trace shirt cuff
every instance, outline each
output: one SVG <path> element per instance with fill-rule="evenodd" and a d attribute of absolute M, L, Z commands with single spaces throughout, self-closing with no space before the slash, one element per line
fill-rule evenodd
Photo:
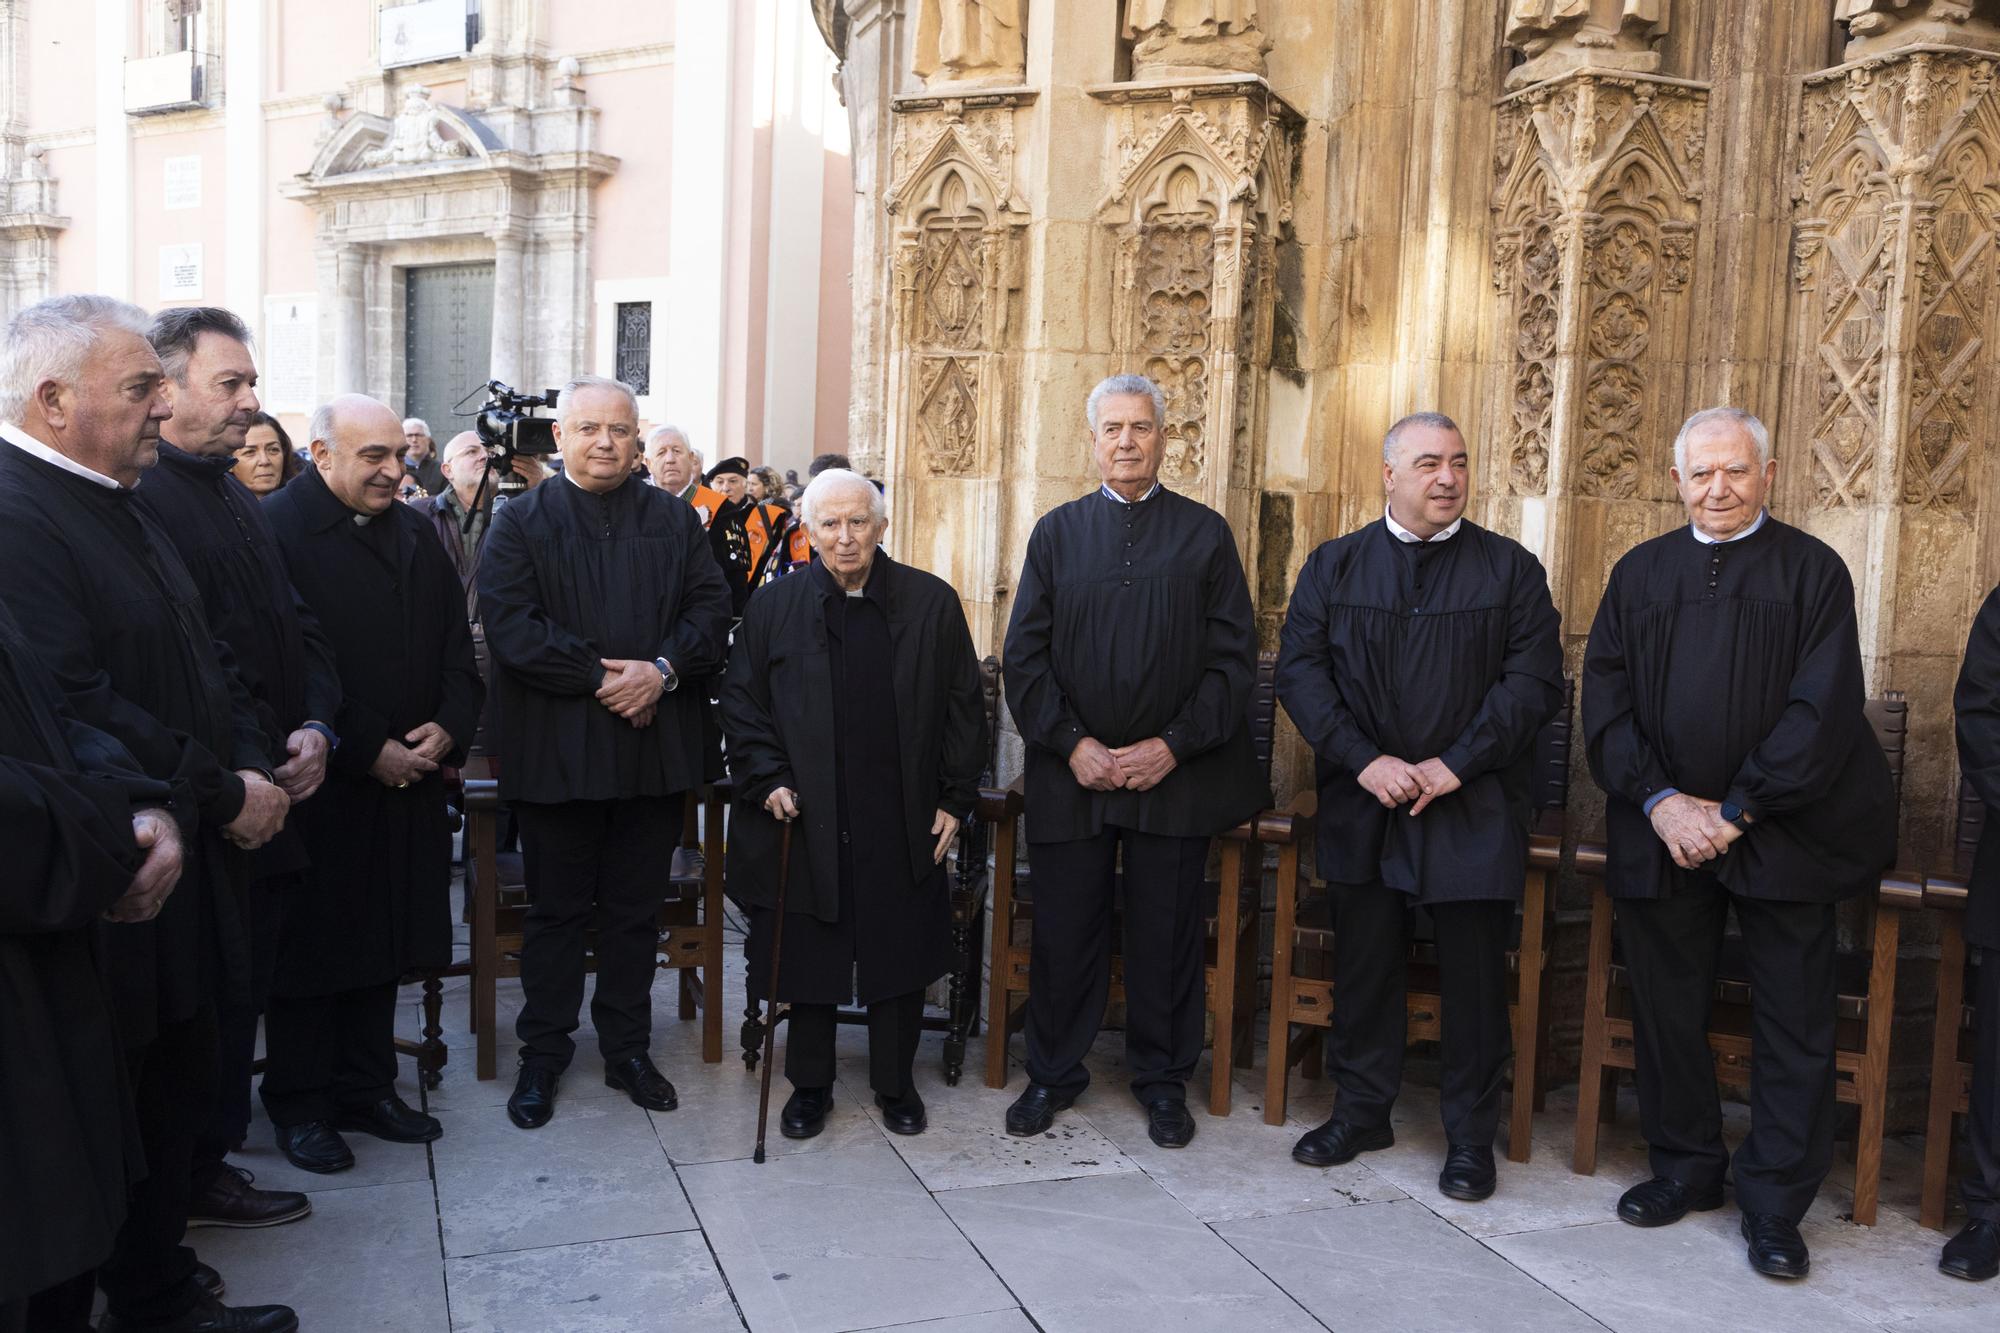
<path fill-rule="evenodd" d="M 340 739 L 330 726 L 323 722 L 315 721 L 307 721 L 302 725 L 302 729 L 315 731 L 322 735 L 328 742 L 330 750 L 337 749 L 340 744 Z"/>
<path fill-rule="evenodd" d="M 1669 797 L 1681 794 L 1677 788 L 1667 787 L 1656 791 L 1643 802 L 1641 811 L 1649 817 L 1657 805 Z"/>

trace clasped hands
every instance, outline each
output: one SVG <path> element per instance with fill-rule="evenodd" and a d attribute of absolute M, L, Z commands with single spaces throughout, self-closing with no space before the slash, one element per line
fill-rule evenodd
<path fill-rule="evenodd" d="M 1656 833 L 1667 847 L 1676 865 L 1685 870 L 1692 870 L 1725 854 L 1730 846 L 1744 834 L 1739 827 L 1720 818 L 1720 802 L 1677 793 L 1660 800 L 1653 808 L 1649 818 Z"/>
<path fill-rule="evenodd" d="M 657 704 L 664 691 L 664 681 L 655 662 L 633 659 L 600 659 L 606 674 L 594 697 L 635 728 L 644 728 L 654 721 Z"/>
<path fill-rule="evenodd" d="M 1432 802 L 1459 789 L 1462 781 L 1437 757 L 1414 763 L 1384 753 L 1372 761 L 1357 776 L 1357 782 L 1386 808 L 1393 810 L 1404 804 L 1414 802 L 1409 812 L 1414 818 Z"/>
<path fill-rule="evenodd" d="M 931 833 L 938 838 L 934 851 L 934 864 L 941 864 L 960 828 L 962 821 L 941 808 L 936 810 Z M 788 823 L 798 818 L 799 808 L 797 793 L 792 788 L 780 786 L 772 790 L 763 803 L 767 812 L 780 821 Z"/>
<path fill-rule="evenodd" d="M 1129 790 L 1146 791 L 1155 787 L 1177 767 L 1177 759 L 1164 740 L 1156 737 L 1118 748 L 1107 747 L 1094 738 L 1086 737 L 1077 744 L 1070 755 L 1069 764 L 1079 784 L 1088 790 L 1099 791 Z"/>
<path fill-rule="evenodd" d="M 369 775 L 385 786 L 400 788 L 406 787 L 439 768 L 444 758 L 454 748 L 454 738 L 438 723 L 429 721 L 400 738 L 386 738 L 369 770 Z"/>
<path fill-rule="evenodd" d="M 103 911 L 103 919 L 108 922 L 126 924 L 150 921 L 156 916 L 178 882 L 183 870 L 183 845 L 178 827 L 165 810 L 147 807 L 132 815 L 132 828 L 136 845 L 145 852 L 144 860 L 124 894 Z"/>

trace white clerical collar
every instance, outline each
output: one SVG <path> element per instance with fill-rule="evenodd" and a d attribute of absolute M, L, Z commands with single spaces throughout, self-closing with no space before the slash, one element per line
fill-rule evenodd
<path fill-rule="evenodd" d="M 1143 503 L 1153 498 L 1161 490 L 1161 485 L 1156 481 L 1150 489 L 1136 500 L 1128 500 L 1112 488 L 1106 483 L 1101 485 L 1100 493 L 1106 497 L 1121 504 L 1128 505 Z"/>
<path fill-rule="evenodd" d="M 1422 538 L 1405 528 L 1395 520 L 1389 507 L 1385 505 L 1384 520 L 1390 534 L 1399 542 L 1417 544 L 1441 542 L 1450 539 L 1460 528 L 1463 522 L 1463 515 L 1428 539 Z"/>
<path fill-rule="evenodd" d="M 1728 544 L 1748 538 L 1760 529 L 1768 516 L 1768 510 L 1760 510 L 1758 516 L 1746 529 L 1730 537 L 1718 539 L 1705 533 L 1697 526 L 1691 523 L 1690 530 L 1696 541 L 1702 544 Z"/>
<path fill-rule="evenodd" d="M 58 468 L 110 489 L 121 489 L 121 484 L 114 479 L 98 472 L 55 450 L 35 438 L 13 422 L 0 422 L 0 436 L 23 451 Z"/>

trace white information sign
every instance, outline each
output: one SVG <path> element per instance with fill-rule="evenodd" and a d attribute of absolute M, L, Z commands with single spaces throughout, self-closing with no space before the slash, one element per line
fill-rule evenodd
<path fill-rule="evenodd" d="M 198 154 L 164 158 L 163 207 L 168 210 L 194 209 L 201 207 L 202 171 L 202 159 Z"/>
<path fill-rule="evenodd" d="M 319 348 L 317 304 L 312 296 L 267 296 L 265 303 L 264 335 L 259 352 L 259 395 L 267 411 L 277 414 L 302 414 L 312 411 L 316 400 Z"/>
<path fill-rule="evenodd" d="M 159 298 L 164 301 L 199 299 L 203 293 L 203 262 L 202 247 L 199 243 L 160 246 Z"/>

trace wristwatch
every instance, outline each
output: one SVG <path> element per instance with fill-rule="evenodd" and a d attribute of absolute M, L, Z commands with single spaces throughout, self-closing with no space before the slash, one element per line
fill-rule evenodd
<path fill-rule="evenodd" d="M 1752 822 L 1746 812 L 1740 806 L 1724 800 L 1719 807 L 1719 816 L 1725 822 L 1735 825 L 1740 831 L 1748 832 Z"/>
<path fill-rule="evenodd" d="M 678 677 L 668 660 L 663 657 L 656 657 L 653 663 L 661 675 L 663 693 L 672 693 L 678 688 Z"/>

